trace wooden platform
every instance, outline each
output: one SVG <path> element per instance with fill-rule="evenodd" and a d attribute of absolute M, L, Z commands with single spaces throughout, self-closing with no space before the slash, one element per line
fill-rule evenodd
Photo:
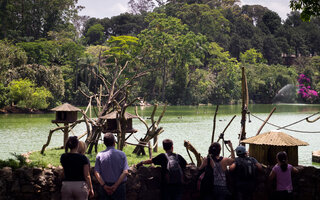
<path fill-rule="evenodd" d="M 313 151 L 312 154 L 312 162 L 315 162 L 320 163 L 320 150 L 316 151 Z"/>

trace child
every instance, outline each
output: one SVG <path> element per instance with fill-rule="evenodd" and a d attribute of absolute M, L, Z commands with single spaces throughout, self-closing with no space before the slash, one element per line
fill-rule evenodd
<path fill-rule="evenodd" d="M 269 176 L 269 179 L 272 180 L 276 178 L 277 187 L 276 188 L 276 199 L 286 200 L 293 199 L 293 192 L 292 194 L 293 189 L 291 175 L 292 172 L 297 173 L 298 171 L 296 168 L 291 165 L 286 162 L 288 162 L 287 157 L 287 153 L 283 151 L 278 153 L 276 157 L 278 162 L 273 168 Z"/>

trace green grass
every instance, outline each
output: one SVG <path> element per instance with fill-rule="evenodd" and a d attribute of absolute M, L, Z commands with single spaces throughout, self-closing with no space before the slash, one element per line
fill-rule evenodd
<path fill-rule="evenodd" d="M 64 153 L 64 149 L 56 148 L 52 148 L 54 149 L 49 149 L 45 150 L 44 155 L 40 154 L 40 151 L 33 152 L 29 155 L 29 159 L 31 162 L 33 166 L 46 167 L 48 167 L 48 165 L 56 166 L 60 166 L 60 155 Z M 124 148 L 123 152 L 126 154 L 129 167 L 130 166 L 136 164 L 141 161 L 144 160 L 149 159 L 148 151 L 147 148 L 145 148 L 147 155 L 143 156 L 136 156 L 138 155 L 132 153 L 135 147 L 130 145 L 128 145 Z M 86 153 L 86 155 L 90 161 L 90 165 L 93 166 L 95 165 L 96 154 L 93 149 L 92 155 Z M 105 150 L 105 145 L 99 143 L 98 148 L 98 152 Z M 158 153 L 152 153 L 153 157 L 159 154 L 160 153 L 164 153 L 164 150 L 160 147 Z"/>

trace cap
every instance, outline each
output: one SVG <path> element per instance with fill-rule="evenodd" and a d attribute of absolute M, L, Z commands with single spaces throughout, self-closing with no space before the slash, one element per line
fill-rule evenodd
<path fill-rule="evenodd" d="M 244 155 L 246 152 L 246 148 L 243 146 L 239 146 L 235 149 L 237 156 Z"/>

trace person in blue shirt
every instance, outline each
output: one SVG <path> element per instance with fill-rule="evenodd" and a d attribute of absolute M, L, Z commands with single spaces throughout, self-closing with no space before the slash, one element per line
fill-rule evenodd
<path fill-rule="evenodd" d="M 125 184 L 127 179 L 128 169 L 129 169 L 125 153 L 119 150 L 115 149 L 115 136 L 111 133 L 106 133 L 104 136 L 104 143 L 106 146 L 106 150 L 99 152 L 96 157 L 95 168 L 95 175 L 101 187 L 99 189 L 99 196 L 101 200 L 126 200 L 126 188 Z"/>

